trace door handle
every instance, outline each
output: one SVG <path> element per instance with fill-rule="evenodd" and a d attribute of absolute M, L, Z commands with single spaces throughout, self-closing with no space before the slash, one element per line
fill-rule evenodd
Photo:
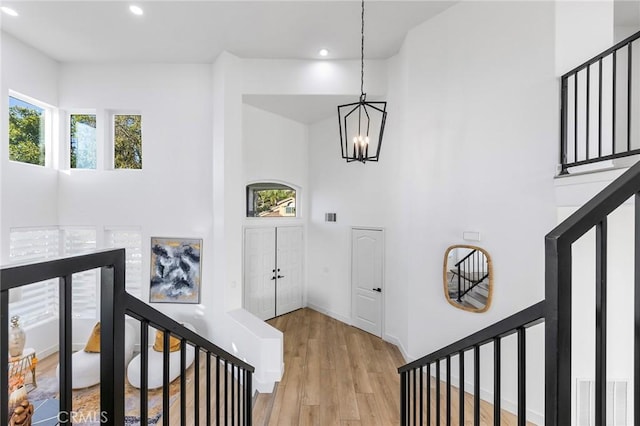
<path fill-rule="evenodd" d="M 284 276 L 282 275 L 278 275 L 277 278 L 284 278 Z"/>
<path fill-rule="evenodd" d="M 380 288 L 373 288 L 372 290 L 380 293 L 382 292 L 382 289 Z"/>
<path fill-rule="evenodd" d="M 276 278 L 274 275 L 271 279 L 271 280 L 275 280 Z"/>

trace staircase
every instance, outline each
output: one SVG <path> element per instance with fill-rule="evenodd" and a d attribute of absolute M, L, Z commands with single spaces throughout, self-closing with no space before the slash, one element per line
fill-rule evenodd
<path fill-rule="evenodd" d="M 59 358 L 60 362 L 59 387 L 59 413 L 61 419 L 73 418 L 72 383 L 72 328 L 71 303 L 73 274 L 97 268 L 101 269 L 100 298 L 100 405 L 101 425 L 122 426 L 125 422 L 125 377 L 126 369 L 124 356 L 125 320 L 139 322 L 140 348 L 149 348 L 149 328 L 163 331 L 162 365 L 151 368 L 147 350 L 142 350 L 140 363 L 139 422 L 142 426 L 148 425 L 148 379 L 150 374 L 162 374 L 162 423 L 166 426 L 178 424 L 232 424 L 252 426 L 253 388 L 252 383 L 253 367 L 131 295 L 125 291 L 125 249 L 116 249 L 43 262 L 0 268 L 0 348 L 0 365 L 8 365 L 8 330 L 9 290 L 37 282 L 59 278 Z M 8 420 L 9 380 L 8 374 L 0 374 L 0 418 Z M 194 366 L 188 375 L 187 349 L 194 351 Z M 169 375 L 179 365 L 180 377 L 170 387 Z M 170 354 L 170 338 L 178 338 L 179 350 Z M 179 396 L 170 392 L 177 385 Z M 188 384 L 187 375 L 192 378 Z"/>

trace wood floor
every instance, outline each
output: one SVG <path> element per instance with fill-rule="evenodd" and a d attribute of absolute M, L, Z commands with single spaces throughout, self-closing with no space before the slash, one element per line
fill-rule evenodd
<path fill-rule="evenodd" d="M 270 418 L 263 424 L 274 425 L 343 425 L 396 425 L 400 424 L 399 401 L 399 377 L 396 369 L 405 362 L 397 347 L 367 333 L 309 309 L 305 308 L 269 321 L 270 324 L 284 333 L 284 348 L 285 374 L 275 393 Z"/>

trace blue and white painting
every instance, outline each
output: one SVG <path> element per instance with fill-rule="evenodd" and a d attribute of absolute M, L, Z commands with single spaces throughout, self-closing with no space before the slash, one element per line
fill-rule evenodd
<path fill-rule="evenodd" d="M 150 303 L 199 303 L 200 299 L 201 267 L 201 255 L 202 239 L 151 238 L 151 268 Z"/>

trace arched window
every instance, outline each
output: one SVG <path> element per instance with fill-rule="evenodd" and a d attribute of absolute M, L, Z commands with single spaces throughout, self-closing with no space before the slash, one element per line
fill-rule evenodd
<path fill-rule="evenodd" d="M 297 217 L 296 202 L 296 189 L 283 184 L 266 182 L 261 182 L 247 185 L 246 190 L 247 199 L 246 208 L 246 213 L 247 217 Z"/>

